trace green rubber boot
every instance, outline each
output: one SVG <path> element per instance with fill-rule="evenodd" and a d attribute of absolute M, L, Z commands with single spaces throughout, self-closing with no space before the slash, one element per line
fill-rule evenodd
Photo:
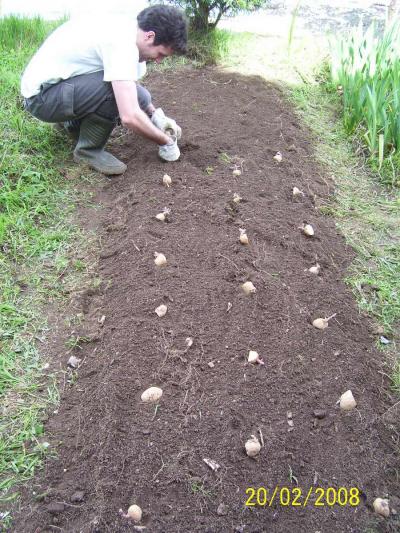
<path fill-rule="evenodd" d="M 80 127 L 81 121 L 75 119 L 73 120 L 66 121 L 62 123 L 56 123 L 55 122 L 54 127 L 58 132 L 65 133 L 73 140 L 77 142 L 79 138 Z"/>
<path fill-rule="evenodd" d="M 93 113 L 82 119 L 80 128 L 79 139 L 74 151 L 74 161 L 77 163 L 84 163 L 101 173 L 108 175 L 116 175 L 124 173 L 126 169 L 126 165 L 104 149 L 104 147 L 114 127 L 114 122 Z"/>

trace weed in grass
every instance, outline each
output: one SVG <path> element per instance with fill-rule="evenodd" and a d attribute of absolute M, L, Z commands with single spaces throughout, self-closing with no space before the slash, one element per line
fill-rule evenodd
<path fill-rule="evenodd" d="M 220 153 L 218 158 L 220 162 L 224 163 L 225 164 L 231 164 L 232 160 L 231 156 L 224 152 Z"/>
<path fill-rule="evenodd" d="M 196 478 L 190 478 L 188 482 L 190 492 L 195 495 L 199 495 L 206 498 L 210 498 L 214 496 L 214 492 L 210 489 L 206 489 L 203 481 Z"/>
<path fill-rule="evenodd" d="M 78 272 L 83 272 L 86 268 L 86 266 L 83 260 L 78 259 L 74 261 L 73 266 Z"/>
<path fill-rule="evenodd" d="M 67 380 L 68 384 L 72 386 L 76 384 L 78 380 L 78 372 L 72 370 L 72 371 L 69 372 L 69 375 Z"/>
<path fill-rule="evenodd" d="M 83 321 L 83 313 L 79 313 L 71 316 L 67 316 L 63 321 L 64 326 L 69 329 L 74 328 L 81 325 Z"/>
<path fill-rule="evenodd" d="M 392 377 L 392 385 L 394 392 L 396 392 L 399 396 L 400 394 L 400 360 L 396 362 Z"/>
<path fill-rule="evenodd" d="M 101 287 L 102 283 L 102 281 L 100 277 L 93 277 L 90 282 L 91 283 L 91 287 L 94 291 L 95 290 Z M 111 283 L 111 280 L 108 280 L 108 283 Z"/>
<path fill-rule="evenodd" d="M 91 341 L 90 337 L 82 336 L 71 336 L 71 337 L 67 339 L 65 343 L 66 347 L 70 350 L 77 349 L 82 349 L 82 344 L 87 343 Z"/>

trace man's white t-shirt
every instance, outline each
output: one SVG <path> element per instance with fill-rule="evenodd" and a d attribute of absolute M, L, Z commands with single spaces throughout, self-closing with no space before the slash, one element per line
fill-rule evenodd
<path fill-rule="evenodd" d="M 63 24 L 50 35 L 30 61 L 22 77 L 21 84 L 21 92 L 25 99 L 38 94 L 43 83 L 53 84 L 74 76 L 104 70 L 104 81 L 136 81 L 143 77 L 146 71 L 146 62 L 139 62 L 139 51 L 136 45 L 137 21 L 134 16 L 114 16 L 73 19 Z"/>

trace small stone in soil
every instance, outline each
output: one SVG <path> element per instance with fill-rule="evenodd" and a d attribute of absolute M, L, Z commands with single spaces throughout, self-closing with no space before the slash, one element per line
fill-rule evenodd
<path fill-rule="evenodd" d="M 217 513 L 219 516 L 223 516 L 227 515 L 228 511 L 228 507 L 224 503 L 220 503 L 217 509 Z"/>
<path fill-rule="evenodd" d="M 73 503 L 80 503 L 84 501 L 84 496 L 85 496 L 83 491 L 77 491 L 71 496 L 70 501 Z"/>
<path fill-rule="evenodd" d="M 318 418 L 316 419 L 321 419 L 325 418 L 327 413 L 325 409 L 315 409 L 313 412 L 314 417 Z"/>
<path fill-rule="evenodd" d="M 79 364 L 81 361 L 82 360 L 74 356 L 71 356 L 68 361 L 67 365 L 72 368 L 78 368 Z"/>

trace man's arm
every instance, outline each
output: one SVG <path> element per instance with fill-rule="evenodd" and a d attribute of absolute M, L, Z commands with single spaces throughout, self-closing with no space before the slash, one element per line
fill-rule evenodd
<path fill-rule="evenodd" d="M 154 126 L 145 112 L 141 110 L 138 102 L 136 84 L 132 81 L 111 81 L 119 113 L 120 119 L 123 126 L 133 130 L 138 133 L 160 145 L 164 145 L 171 142 L 171 138 Z"/>

